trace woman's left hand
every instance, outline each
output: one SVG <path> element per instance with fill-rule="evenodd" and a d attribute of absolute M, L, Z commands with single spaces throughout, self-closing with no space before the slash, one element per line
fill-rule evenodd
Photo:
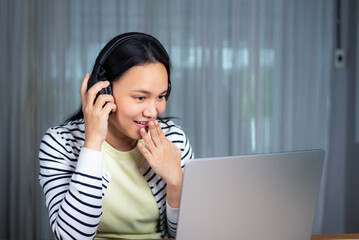
<path fill-rule="evenodd" d="M 166 181 L 167 185 L 177 186 L 181 186 L 182 182 L 182 175 L 183 175 L 181 167 L 181 150 L 174 144 L 166 138 L 157 120 L 149 122 L 149 129 L 150 135 L 142 128 L 140 131 L 147 148 L 139 142 L 138 146 L 140 150 L 149 163 L 152 168 L 155 172 L 159 176 Z"/>

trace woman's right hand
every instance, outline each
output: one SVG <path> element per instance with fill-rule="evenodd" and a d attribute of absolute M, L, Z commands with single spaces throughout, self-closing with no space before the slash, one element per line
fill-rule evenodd
<path fill-rule="evenodd" d="M 88 72 L 83 79 L 81 86 L 80 92 L 82 105 L 82 110 L 84 115 L 85 127 L 85 138 L 84 147 L 95 150 L 101 151 L 101 145 L 105 140 L 107 135 L 109 114 L 116 111 L 116 107 L 113 96 L 108 94 L 103 94 L 99 95 L 95 103 L 94 101 L 98 92 L 102 89 L 108 87 L 110 83 L 107 81 L 100 81 L 94 85 L 87 91 L 88 82 L 90 75 Z"/>

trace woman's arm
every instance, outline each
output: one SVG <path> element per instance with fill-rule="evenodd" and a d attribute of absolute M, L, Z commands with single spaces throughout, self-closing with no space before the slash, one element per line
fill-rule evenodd
<path fill-rule="evenodd" d="M 85 129 L 78 129 L 68 126 L 64 129 L 59 128 L 53 129 L 46 133 L 41 143 L 39 156 L 40 162 L 40 175 L 39 179 L 40 183 L 43 188 L 50 217 L 50 224 L 54 232 L 56 238 L 63 239 L 91 239 L 95 236 L 102 212 L 102 170 L 102 165 L 103 155 L 101 152 L 101 146 L 107 135 L 108 121 L 109 113 L 116 111 L 116 106 L 112 95 L 101 95 L 94 101 L 97 93 L 103 88 L 108 86 L 109 82 L 101 81 L 97 83 L 87 91 L 88 82 L 90 75 L 86 73 L 81 85 L 80 93 L 84 118 Z M 80 133 L 81 136 L 73 136 Z M 77 144 L 79 140 L 82 144 Z"/>
<path fill-rule="evenodd" d="M 189 141 L 184 132 L 180 129 L 178 129 L 178 135 L 174 135 L 167 137 L 176 144 L 177 147 L 181 149 L 181 167 L 183 170 L 188 160 L 194 158 L 194 155 Z M 167 218 L 167 229 L 169 233 L 172 237 L 176 237 L 177 227 L 178 220 L 179 208 L 172 208 L 171 205 L 167 204 L 166 212 Z M 180 136 L 180 139 L 176 138 Z"/>
<path fill-rule="evenodd" d="M 65 130 L 60 128 L 55 130 L 51 129 L 46 133 L 41 143 L 39 152 L 40 166 L 39 182 L 43 189 L 49 214 L 50 224 L 56 239 L 93 239 L 96 233 L 102 212 L 102 153 L 84 148 L 80 152 L 78 158 L 73 150 L 75 139 L 71 139 L 70 134 L 61 134 Z"/>
<path fill-rule="evenodd" d="M 147 147 L 145 147 L 140 143 L 137 145 L 157 175 L 164 179 L 167 185 L 167 206 L 166 210 L 167 214 L 168 230 L 171 236 L 175 236 L 177 225 L 180 200 L 180 196 L 182 185 L 183 172 L 182 169 L 188 159 L 193 158 L 192 150 L 187 138 L 182 130 L 178 129 L 178 131 L 169 134 L 173 134 L 168 138 L 174 138 L 178 140 L 170 141 L 163 132 L 158 122 L 156 121 L 149 124 L 150 136 L 142 128 L 141 134 Z"/>

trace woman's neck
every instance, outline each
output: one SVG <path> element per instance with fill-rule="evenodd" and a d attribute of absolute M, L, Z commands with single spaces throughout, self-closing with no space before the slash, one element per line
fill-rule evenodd
<path fill-rule="evenodd" d="M 105 139 L 107 143 L 117 150 L 122 151 L 129 151 L 133 149 L 137 146 L 137 142 L 138 140 L 130 138 L 127 136 L 121 136 L 113 134 L 109 131 L 108 132 L 106 139 Z"/>

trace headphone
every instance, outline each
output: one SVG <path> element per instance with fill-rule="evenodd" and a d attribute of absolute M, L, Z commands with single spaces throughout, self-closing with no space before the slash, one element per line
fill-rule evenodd
<path fill-rule="evenodd" d="M 88 86 L 87 90 L 100 81 L 108 81 L 106 75 L 106 71 L 103 67 L 104 63 L 110 54 L 119 46 L 126 41 L 130 39 L 146 39 L 156 43 L 156 44 L 161 50 L 165 54 L 169 57 L 166 51 L 161 43 L 155 38 L 150 35 L 144 33 L 134 32 L 129 32 L 131 33 L 126 33 L 118 36 L 113 39 L 103 48 L 98 56 L 89 80 L 88 82 Z M 113 95 L 111 84 L 106 88 L 104 88 L 99 91 L 95 99 L 95 101 L 100 94 L 108 94 Z M 168 74 L 168 88 L 167 93 L 165 97 L 167 100 L 171 90 L 170 76 Z"/>

